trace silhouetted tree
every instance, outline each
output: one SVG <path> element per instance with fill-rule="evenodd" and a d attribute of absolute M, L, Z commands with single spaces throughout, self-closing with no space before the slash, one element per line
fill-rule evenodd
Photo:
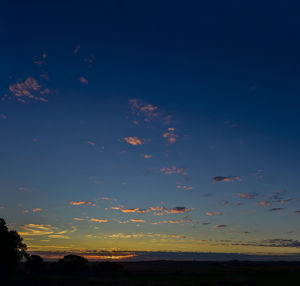
<path fill-rule="evenodd" d="M 27 260 L 25 264 L 26 269 L 32 274 L 37 274 L 42 273 L 45 269 L 45 264 L 43 258 L 38 255 L 31 255 L 27 257 Z"/>
<path fill-rule="evenodd" d="M 120 264 L 112 262 L 106 261 L 105 262 L 101 262 L 97 264 L 94 268 L 94 272 L 98 274 L 104 275 L 107 274 L 118 273 L 122 271 L 123 271 L 123 266 Z"/>
<path fill-rule="evenodd" d="M 22 238 L 17 232 L 12 230 L 10 231 L 6 225 L 5 219 L 0 218 L 0 272 L 3 277 L 12 273 L 17 269 L 18 263 L 23 257 L 27 257 L 26 249 L 26 245 L 22 242 Z"/>
<path fill-rule="evenodd" d="M 81 256 L 71 254 L 66 256 L 65 256 L 57 262 L 53 264 L 54 270 L 62 273 L 62 272 L 70 274 L 80 274 L 86 271 L 87 269 L 88 260 Z"/>

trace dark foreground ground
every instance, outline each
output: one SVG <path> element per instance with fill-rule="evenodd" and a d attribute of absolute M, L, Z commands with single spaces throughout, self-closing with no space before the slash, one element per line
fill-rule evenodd
<path fill-rule="evenodd" d="M 156 261 L 154 262 L 126 262 L 120 263 L 123 267 L 123 271 L 100 273 L 87 272 L 85 273 L 78 273 L 79 271 L 71 273 L 54 273 L 51 271 L 43 271 L 43 273 L 29 274 L 19 274 L 19 277 L 12 278 L 8 281 L 0 281 L 0 285 L 41 285 L 45 286 L 50 285 L 102 285 L 104 286 L 111 285 L 156 286 L 186 286 L 190 285 L 205 286 L 226 286 L 237 285 L 242 286 L 271 285 L 269 286 L 283 285 L 287 286 L 294 285 L 300 285 L 300 262 L 241 262 L 237 261 L 227 262 L 194 262 Z"/>

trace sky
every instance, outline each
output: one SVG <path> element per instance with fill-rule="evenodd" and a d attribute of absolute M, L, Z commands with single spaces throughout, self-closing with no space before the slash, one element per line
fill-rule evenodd
<path fill-rule="evenodd" d="M 0 216 L 23 237 L 29 251 L 42 253 L 46 257 L 55 257 L 61 253 L 74 252 L 99 258 L 104 253 L 115 253 L 116 258 L 130 258 L 136 253 L 154 252 L 179 253 L 203 253 L 300 256 L 300 198 L 299 191 L 300 97 L 299 74 L 300 24 L 297 1 L 116 1 L 4 1 L 0 14 L 0 135 Z"/>

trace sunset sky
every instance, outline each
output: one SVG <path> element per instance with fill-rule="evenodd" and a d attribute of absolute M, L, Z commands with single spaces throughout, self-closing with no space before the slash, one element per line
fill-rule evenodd
<path fill-rule="evenodd" d="M 48 1 L 6 1 L 1 5 L 0 30 L 1 43 L 0 72 L 0 213 L 11 229 L 16 229 L 22 236 L 30 251 L 39 251 L 51 256 L 60 252 L 93 253 L 116 250 L 125 256 L 133 251 L 205 252 L 251 254 L 300 254 L 300 149 L 300 99 L 299 95 L 300 33 L 299 7 L 295 1 L 99 1 Z"/>

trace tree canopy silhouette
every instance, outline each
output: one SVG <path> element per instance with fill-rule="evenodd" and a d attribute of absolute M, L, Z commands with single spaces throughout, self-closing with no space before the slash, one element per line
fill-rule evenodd
<path fill-rule="evenodd" d="M 27 257 L 26 249 L 26 245 L 21 241 L 23 240 L 17 232 L 13 230 L 9 230 L 4 219 L 0 217 L 0 273 L 6 275 L 11 273 L 16 270 L 18 263 L 23 257 Z"/>
<path fill-rule="evenodd" d="M 81 256 L 71 254 L 65 256 L 53 265 L 54 269 L 57 271 L 67 273 L 79 274 L 85 272 L 87 269 L 88 260 Z"/>

